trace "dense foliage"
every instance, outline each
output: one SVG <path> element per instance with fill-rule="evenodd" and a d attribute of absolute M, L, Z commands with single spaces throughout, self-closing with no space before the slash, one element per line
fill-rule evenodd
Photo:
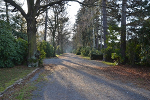
<path fill-rule="evenodd" d="M 150 64 L 150 40 L 149 42 L 150 36 L 150 4 L 149 0 L 144 0 L 138 1 L 132 0 L 128 1 L 122 0 L 124 1 L 107 1 L 104 0 L 100 1 L 92 1 L 96 4 L 100 5 L 101 6 L 91 7 L 81 6 L 81 9 L 78 11 L 77 16 L 75 27 L 75 33 L 73 37 L 74 49 L 76 49 L 76 54 L 80 54 L 81 53 L 84 57 L 87 54 L 86 47 L 95 48 L 99 51 L 102 51 L 103 55 L 103 60 L 106 61 L 116 62 L 116 64 L 125 64 L 136 65 L 134 64 L 142 65 L 146 66 L 145 65 L 149 66 Z M 80 46 L 84 46 L 84 48 L 83 49 L 77 48 Z M 83 1 L 86 2 L 86 0 Z"/>
<path fill-rule="evenodd" d="M 40 51 L 39 64 L 42 64 L 42 60 L 46 57 L 48 58 L 53 57 L 54 49 L 52 45 L 49 44 L 51 43 L 44 41 L 38 43 L 38 48 L 37 46 L 39 53 Z"/>
<path fill-rule="evenodd" d="M 27 52 L 27 41 L 20 38 L 19 39 L 15 39 L 15 38 L 12 34 L 12 30 L 8 23 L 4 22 L 5 21 L 0 20 L 0 67 L 13 67 L 14 65 L 21 64 L 24 60 L 26 58 Z"/>

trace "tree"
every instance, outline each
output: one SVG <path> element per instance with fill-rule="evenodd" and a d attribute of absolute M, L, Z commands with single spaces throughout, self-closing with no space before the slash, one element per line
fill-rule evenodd
<path fill-rule="evenodd" d="M 61 4 L 65 1 L 75 1 L 81 4 L 82 4 L 82 3 L 76 0 L 63 0 L 51 1 L 47 4 L 46 5 L 42 5 L 40 4 L 44 1 L 38 0 L 27 0 L 27 3 L 28 11 L 26 14 L 25 11 L 21 8 L 22 7 L 13 0 L 4 0 L 5 2 L 10 4 L 11 5 L 15 7 L 14 9 L 15 9 L 21 12 L 22 16 L 26 19 L 27 23 L 27 27 L 28 41 L 28 45 L 29 43 L 28 48 L 29 48 L 28 51 L 28 67 L 37 66 L 38 66 L 38 62 L 37 57 L 38 55 L 36 43 L 36 33 L 37 29 L 36 26 L 37 22 L 36 20 L 39 15 L 44 12 L 45 12 L 45 8 L 46 10 L 48 6 L 52 6 L 56 4 L 62 5 Z"/>
<path fill-rule="evenodd" d="M 121 53 L 123 60 L 123 64 L 127 63 L 126 62 L 126 6 L 127 0 L 123 0 L 122 3 L 122 12 L 121 25 Z"/>

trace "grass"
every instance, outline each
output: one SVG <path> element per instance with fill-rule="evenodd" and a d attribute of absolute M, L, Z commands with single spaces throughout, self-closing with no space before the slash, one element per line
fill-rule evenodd
<path fill-rule="evenodd" d="M 30 100 L 32 95 L 32 91 L 36 90 L 37 89 L 36 84 L 40 83 L 38 82 L 48 81 L 47 77 L 45 77 L 47 74 L 45 70 L 44 72 L 40 73 L 39 76 L 34 82 L 26 84 L 19 89 L 18 88 L 18 92 L 17 90 L 13 95 L 13 98 L 11 99 L 24 100 Z M 34 96 L 36 96 L 35 94 Z"/>
<path fill-rule="evenodd" d="M 26 66 L 16 66 L 12 68 L 0 68 L 0 92 L 2 92 L 9 86 L 13 84 L 15 84 L 13 83 L 17 81 L 17 80 L 26 76 L 30 73 L 35 69 L 37 68 L 35 67 L 30 68 Z"/>
<path fill-rule="evenodd" d="M 112 66 L 115 66 L 117 64 L 115 63 L 102 61 L 102 63 Z M 88 60 L 91 60 L 90 57 L 78 55 L 81 57 Z"/>
<path fill-rule="evenodd" d="M 22 100 L 27 100 L 32 96 L 31 92 L 36 89 L 36 86 L 33 84 L 27 84 L 20 89 L 18 90 L 20 91 L 16 91 L 13 96 L 13 99 Z"/>
<path fill-rule="evenodd" d="M 81 57 L 88 60 L 90 60 L 90 57 L 84 56 Z"/>
<path fill-rule="evenodd" d="M 102 63 L 112 66 L 113 66 L 117 65 L 115 63 L 102 61 Z"/>

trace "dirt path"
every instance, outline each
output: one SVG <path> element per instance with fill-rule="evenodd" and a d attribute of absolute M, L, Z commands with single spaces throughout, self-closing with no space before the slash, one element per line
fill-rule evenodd
<path fill-rule="evenodd" d="M 150 100 L 150 91 L 144 89 L 138 88 L 128 83 L 123 83 L 118 80 L 111 80 L 106 78 L 104 73 L 99 70 L 96 69 L 99 67 L 108 67 L 108 66 L 99 62 L 88 60 L 82 59 L 75 55 L 71 54 L 65 54 L 65 55 L 58 57 L 60 58 L 50 59 L 45 59 L 44 62 L 45 66 L 45 70 L 43 75 L 40 76 L 45 80 L 36 84 L 37 88 L 33 93 L 32 100 Z M 35 75 L 37 79 L 37 77 L 39 76 Z M 31 80 L 34 81 L 34 78 Z"/>

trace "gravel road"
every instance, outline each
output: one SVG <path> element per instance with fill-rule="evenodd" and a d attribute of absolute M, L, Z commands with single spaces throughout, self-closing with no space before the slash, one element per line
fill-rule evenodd
<path fill-rule="evenodd" d="M 51 64 L 52 68 L 50 68 L 50 71 L 47 67 L 46 75 L 45 73 L 42 78 L 46 79 L 45 80 L 36 84 L 37 88 L 36 90 L 32 92 L 33 96 L 32 95 L 32 100 L 150 100 L 150 91 L 140 88 L 135 87 L 131 84 L 125 83 L 123 83 L 118 80 L 111 80 L 106 78 L 104 74 L 105 73 L 99 73 L 101 72 L 95 69 L 98 67 L 108 67 L 108 66 L 104 64 L 97 61 L 94 61 L 83 59 L 73 54 L 68 53 L 63 55 L 58 58 L 50 59 L 46 59 L 44 60 L 44 64 Z M 32 81 L 39 76 L 39 73 L 33 77 Z"/>

